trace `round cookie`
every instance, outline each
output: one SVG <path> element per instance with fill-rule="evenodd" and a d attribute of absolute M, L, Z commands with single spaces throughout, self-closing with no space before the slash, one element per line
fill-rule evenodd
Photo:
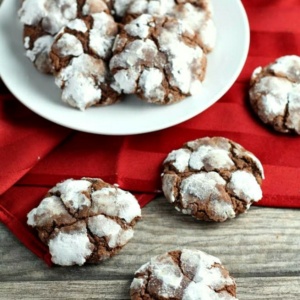
<path fill-rule="evenodd" d="M 26 55 L 34 64 L 38 70 L 44 73 L 52 73 L 52 68 L 49 56 L 49 52 L 55 36 L 60 30 L 63 27 L 73 19 L 94 13 L 105 12 L 109 13 L 108 0 L 28 0 L 24 0 L 18 13 L 21 22 L 24 26 L 23 39 L 24 37 L 24 46 L 26 50 Z"/>
<path fill-rule="evenodd" d="M 85 110 L 88 107 L 96 105 L 108 105 L 117 102 L 120 98 L 120 94 L 112 89 L 109 84 L 111 80 L 107 62 L 111 55 L 111 51 L 115 37 L 118 31 L 118 27 L 111 15 L 102 12 L 69 22 L 67 26 L 63 28 L 56 37 L 51 49 L 50 56 L 53 66 L 56 85 L 62 89 L 62 101 L 81 110 Z"/>
<path fill-rule="evenodd" d="M 219 259 L 204 252 L 196 250 L 183 249 L 166 253 L 153 258 L 136 271 L 134 279 L 131 284 L 130 290 L 131 300 L 171 299 L 174 300 L 197 300 L 201 299 L 210 300 L 237 300 L 236 295 L 236 284 L 234 279 L 230 276 L 228 271 L 224 267 Z"/>
<path fill-rule="evenodd" d="M 197 94 L 201 91 L 202 85 L 201 81 L 204 79 L 206 66 L 206 57 L 199 45 L 200 44 L 193 30 L 181 21 L 170 17 L 154 17 L 148 14 L 144 14 L 125 25 L 117 37 L 115 41 L 113 52 L 113 56 L 110 62 L 110 69 L 113 76 L 112 88 L 120 93 L 131 94 L 136 94 L 141 98 L 150 103 L 163 104 L 168 104 L 180 101 L 187 96 Z"/>
<path fill-rule="evenodd" d="M 279 58 L 274 62 L 264 67 L 258 67 L 253 72 L 250 84 L 250 102 L 252 107 L 255 112 L 264 123 L 270 125 L 277 131 L 284 133 L 293 133 L 300 134 L 300 57 L 295 55 L 290 55 Z"/>
<path fill-rule="evenodd" d="M 40 238 L 49 248 L 53 263 L 64 266 L 79 265 L 86 263 L 95 263 L 109 258 L 119 252 L 122 248 L 133 236 L 133 228 L 135 224 L 141 217 L 141 210 L 137 201 L 133 195 L 105 182 L 100 179 L 83 178 L 79 180 L 68 179 L 58 184 L 52 188 L 38 206 L 28 213 L 28 224 L 37 230 Z"/>
<path fill-rule="evenodd" d="M 169 16 L 181 20 L 189 26 L 193 30 L 194 30 L 202 47 L 205 52 L 210 52 L 214 48 L 216 40 L 216 29 L 212 18 L 213 14 L 212 4 L 210 0 L 199 0 L 195 1 L 189 0 L 182 1 L 168 0 L 132 0 L 132 1 L 127 10 L 127 14 L 125 18 L 126 21 L 134 19 L 138 16 L 146 13 L 152 15 Z"/>
<path fill-rule="evenodd" d="M 222 222 L 237 215 L 246 211 L 253 202 L 259 201 L 262 197 L 261 183 L 264 178 L 264 174 L 262 166 L 258 159 L 251 153 L 247 151 L 240 145 L 228 139 L 220 137 L 206 137 L 185 143 L 180 149 L 172 151 L 163 162 L 162 187 L 164 194 L 168 201 L 174 205 L 177 210 L 185 214 L 189 214 L 200 220 Z"/>

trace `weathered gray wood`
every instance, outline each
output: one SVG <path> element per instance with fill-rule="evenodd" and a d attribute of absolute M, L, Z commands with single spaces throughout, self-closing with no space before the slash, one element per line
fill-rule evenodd
<path fill-rule="evenodd" d="M 135 237 L 120 253 L 112 259 L 96 266 L 92 266 L 65 268 L 57 267 L 50 269 L 40 260 L 16 240 L 4 226 L 0 226 L 0 281 L 64 280 L 129 279 L 137 268 L 152 256 L 174 249 L 187 247 L 201 249 L 213 255 L 217 255 L 234 275 L 243 277 L 250 276 L 291 276 L 300 275 L 300 210 L 257 208 L 253 207 L 248 213 L 236 219 L 220 224 L 200 222 L 176 212 L 163 198 L 158 198 L 143 209 L 143 220 L 136 227 Z"/>
<path fill-rule="evenodd" d="M 129 292 L 130 280 L 117 280 L 115 281 L 72 281 L 36 282 L 9 282 L 1 283 L 0 288 L 0 299 L 6 300 L 19 299 L 25 300 L 34 299 L 45 299 L 43 300 L 61 299 L 129 299 Z M 238 298 L 241 300 L 257 300 L 261 299 L 268 300 L 280 300 L 284 299 L 293 300 L 299 300 L 300 294 L 299 286 L 300 282 L 299 277 L 288 277 L 266 278 L 253 277 L 253 278 L 237 278 L 238 292 Z"/>

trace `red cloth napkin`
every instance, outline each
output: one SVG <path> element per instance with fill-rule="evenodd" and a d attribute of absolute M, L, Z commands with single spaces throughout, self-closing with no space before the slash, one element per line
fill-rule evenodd
<path fill-rule="evenodd" d="M 72 131 L 49 122 L 32 113 L 15 99 L 0 82 L 0 220 L 30 249 L 50 265 L 50 260 L 47 248 L 38 239 L 35 232 L 26 225 L 26 214 L 39 203 L 48 189 L 58 182 L 67 178 L 79 178 L 83 176 L 98 177 L 110 183 L 118 183 L 120 187 L 134 193 L 143 207 L 160 191 L 161 163 L 170 151 L 179 147 L 186 141 L 206 136 L 223 136 L 236 141 L 255 154 L 263 162 L 266 179 L 263 183 L 263 198 L 257 205 L 277 207 L 300 207 L 300 189 L 299 185 L 300 171 L 300 137 L 283 135 L 266 128 L 256 117 L 249 107 L 247 100 L 249 78 L 255 67 L 267 64 L 280 56 L 300 53 L 300 29 L 298 20 L 300 13 L 299 0 L 279 0 L 275 1 L 263 0 L 243 0 L 249 18 L 251 30 L 251 43 L 249 55 L 244 68 L 237 81 L 222 99 L 204 112 L 190 120 L 174 127 L 157 132 L 133 136 L 112 136 L 94 135 Z"/>

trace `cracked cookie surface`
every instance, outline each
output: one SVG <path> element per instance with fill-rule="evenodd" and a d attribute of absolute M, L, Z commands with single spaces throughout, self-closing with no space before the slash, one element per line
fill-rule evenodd
<path fill-rule="evenodd" d="M 131 300 L 141 300 L 145 299 L 150 300 L 168 299 L 177 300 L 197 300 L 201 299 L 208 300 L 237 300 L 236 295 L 236 287 L 235 280 L 230 276 L 228 271 L 224 267 L 219 259 L 204 252 L 196 250 L 183 249 L 166 253 L 153 258 L 136 271 L 135 276 L 130 288 Z"/>
<path fill-rule="evenodd" d="M 201 45 L 205 52 L 209 52 L 214 48 L 216 39 L 216 29 L 212 18 L 213 16 L 213 11 L 211 3 L 209 0 L 196 0 L 198 1 L 188 0 L 179 1 L 173 0 L 132 0 L 126 12 L 125 19 L 126 24 L 130 20 L 132 20 L 141 14 L 145 14 L 174 17 L 181 20 L 193 30 L 194 30 Z"/>
<path fill-rule="evenodd" d="M 127 242 L 132 238 L 134 233 L 133 228 L 136 223 L 141 217 L 141 209 L 135 197 L 131 194 L 105 182 L 100 179 L 88 178 L 83 178 L 79 180 L 68 179 L 58 184 L 52 188 L 38 206 L 28 213 L 28 219 L 27 224 L 35 228 L 38 232 L 40 238 L 49 248 L 53 263 L 64 266 L 77 265 L 82 265 L 85 263 L 96 263 L 105 260 L 118 253 Z"/>
<path fill-rule="evenodd" d="M 18 13 L 21 22 L 24 26 L 23 39 L 24 37 L 24 46 L 26 50 L 26 55 L 34 64 L 38 70 L 44 73 L 52 73 L 52 67 L 49 57 L 49 53 L 55 36 L 61 29 L 63 27 L 73 19 L 95 13 L 105 12 L 109 13 L 108 1 L 104 0 L 32 0 L 24 0 Z"/>
<path fill-rule="evenodd" d="M 185 143 L 182 148 L 173 151 L 168 155 L 163 164 L 162 183 L 162 187 L 164 194 L 168 201 L 174 205 L 176 209 L 185 214 L 189 214 L 200 220 L 222 222 L 248 210 L 252 203 L 259 201 L 262 197 L 261 183 L 264 178 L 263 168 L 259 160 L 250 152 L 246 150 L 240 145 L 232 141 L 222 137 L 206 137 Z"/>
<path fill-rule="evenodd" d="M 250 102 L 255 112 L 264 123 L 270 125 L 277 131 L 284 133 L 293 133 L 300 134 L 300 57 L 293 55 L 280 57 L 274 62 L 265 67 L 258 67 L 253 72 L 250 84 Z"/>
<path fill-rule="evenodd" d="M 143 14 L 125 25 L 116 39 L 113 50 L 113 56 L 110 62 L 110 68 L 113 78 L 112 88 L 120 93 L 131 94 L 136 94 L 141 98 L 150 103 L 163 104 L 168 104 L 180 101 L 187 96 L 197 94 L 202 90 L 202 85 L 201 81 L 204 79 L 206 66 L 206 57 L 200 45 L 200 42 L 192 29 L 180 20 L 170 17 L 156 16 L 152 16 L 148 14 Z"/>
<path fill-rule="evenodd" d="M 113 44 L 118 31 L 118 27 L 111 15 L 102 12 L 79 19 L 75 19 L 67 24 L 56 37 L 51 49 L 50 56 L 54 71 L 56 85 L 62 89 L 62 101 L 74 107 L 84 110 L 88 107 L 98 105 L 110 105 L 120 100 L 121 95 L 110 87 L 111 76 L 110 76 L 107 63 L 110 57 Z"/>

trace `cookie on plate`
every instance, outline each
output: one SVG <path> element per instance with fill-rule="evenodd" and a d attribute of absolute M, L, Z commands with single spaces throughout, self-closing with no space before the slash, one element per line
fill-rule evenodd
<path fill-rule="evenodd" d="M 117 37 L 115 41 L 113 52 L 113 56 L 110 62 L 110 68 L 113 78 L 112 88 L 120 93 L 131 94 L 136 94 L 141 98 L 150 103 L 163 104 L 168 104 L 180 101 L 187 96 L 198 94 L 201 90 L 202 85 L 201 81 L 204 79 L 206 67 L 206 56 L 202 49 L 195 33 L 191 28 L 181 21 L 174 18 L 161 16 L 155 17 L 148 14 L 144 14 L 125 25 Z"/>
<path fill-rule="evenodd" d="M 172 251 L 152 258 L 151 260 L 136 271 L 134 279 L 131 284 L 130 293 L 132 300 L 155 299 L 192 300 L 196 300 L 201 299 L 210 300 L 237 300 L 236 295 L 236 284 L 234 279 L 222 264 L 219 259 L 204 252 L 197 250 L 182 249 L 184 250 Z"/>
<path fill-rule="evenodd" d="M 141 217 L 141 209 L 136 199 L 133 195 L 105 182 L 100 179 L 84 178 L 78 180 L 69 179 L 57 184 L 52 188 L 38 206 L 28 213 L 28 224 L 36 229 L 40 238 L 49 248 L 53 263 L 64 266 L 79 265 L 86 263 L 94 263 L 102 261 L 111 257 L 120 251 L 125 244 L 132 238 L 134 233 L 133 228 L 136 223 Z"/>
<path fill-rule="evenodd" d="M 199 0 L 195 1 L 187 0 L 180 1 L 170 0 L 132 0 L 132 1 L 127 10 L 125 17 L 125 22 L 127 22 L 134 19 L 140 15 L 146 13 L 152 15 L 168 16 L 173 17 L 185 23 L 193 30 L 194 30 L 202 47 L 205 52 L 209 52 L 214 48 L 216 40 L 216 29 L 212 18 L 213 16 L 213 10 L 210 0 Z"/>
<path fill-rule="evenodd" d="M 290 55 L 281 57 L 265 67 L 258 67 L 253 72 L 250 84 L 250 102 L 255 112 L 264 123 L 272 127 L 277 131 L 284 133 L 293 133 L 300 134 L 300 57 L 295 55 Z"/>
<path fill-rule="evenodd" d="M 222 137 L 205 137 L 186 143 L 180 149 L 174 150 L 168 155 L 163 164 L 162 183 L 162 187 L 164 194 L 168 201 L 174 205 L 177 210 L 201 220 L 210 221 L 222 222 L 248 210 L 251 204 L 258 201 L 262 198 L 261 184 L 264 177 L 263 167 L 260 162 L 253 154 L 246 150 L 240 145 L 232 141 Z"/>
<path fill-rule="evenodd" d="M 96 105 L 108 105 L 117 102 L 121 97 L 119 93 L 113 90 L 110 86 L 111 77 L 108 68 L 108 61 L 111 55 L 111 52 L 115 37 L 118 31 L 118 27 L 111 15 L 102 12 L 69 22 L 67 26 L 62 29 L 55 39 L 50 52 L 50 56 L 54 71 L 56 85 L 62 89 L 62 101 L 81 110 L 85 110 L 88 107 Z"/>
<path fill-rule="evenodd" d="M 44 73 L 52 73 L 52 67 L 49 58 L 49 52 L 55 36 L 60 30 L 63 27 L 73 19 L 94 13 L 105 12 L 109 13 L 108 0 L 43 0 L 24 0 L 18 13 L 21 22 L 24 26 L 23 39 L 24 37 L 24 46 L 26 50 L 26 55 L 34 64 L 37 69 Z"/>

